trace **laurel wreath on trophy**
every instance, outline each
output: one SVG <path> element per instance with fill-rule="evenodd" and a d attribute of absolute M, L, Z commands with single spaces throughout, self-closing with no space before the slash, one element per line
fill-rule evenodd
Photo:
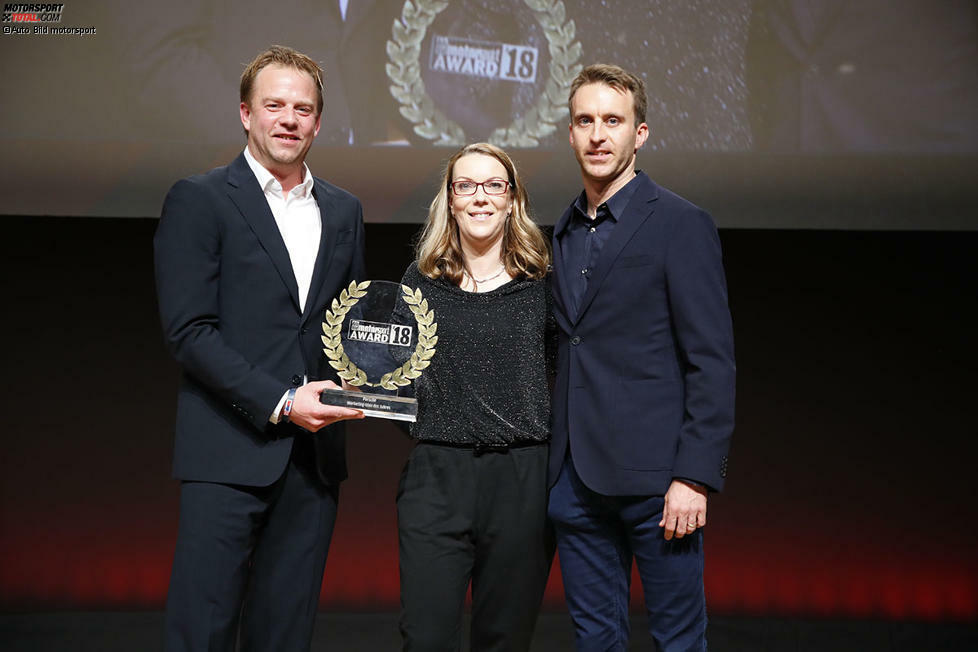
<path fill-rule="evenodd" d="M 347 289 L 342 290 L 338 299 L 334 298 L 330 308 L 325 313 L 322 339 L 326 356 L 339 377 L 354 386 L 380 387 L 391 390 L 408 385 L 428 367 L 435 352 L 437 324 L 434 320 L 435 316 L 419 289 L 412 290 L 407 285 L 401 285 L 403 299 L 410 309 L 418 326 L 418 342 L 415 350 L 404 365 L 383 375 L 377 383 L 369 383 L 366 374 L 345 354 L 341 340 L 342 325 L 349 310 L 365 295 L 371 281 L 358 282 L 352 281 Z"/>
<path fill-rule="evenodd" d="M 401 104 L 400 113 L 414 124 L 414 132 L 436 144 L 460 146 L 467 142 L 463 128 L 438 110 L 426 90 L 421 76 L 420 63 L 421 45 L 427 29 L 438 14 L 450 5 L 449 0 L 406 0 L 400 20 L 395 19 L 392 28 L 392 39 L 387 42 L 388 63 L 385 68 L 392 83 L 390 90 L 395 99 Z M 506 127 L 496 128 L 488 139 L 499 146 L 536 147 L 540 139 L 554 132 L 557 121 L 566 114 L 566 98 L 572 82 L 582 66 L 578 63 L 581 53 L 581 43 L 575 40 L 576 28 L 573 20 L 568 20 L 562 0 L 523 0 L 532 11 L 548 39 L 550 56 L 549 77 L 536 104 Z"/>

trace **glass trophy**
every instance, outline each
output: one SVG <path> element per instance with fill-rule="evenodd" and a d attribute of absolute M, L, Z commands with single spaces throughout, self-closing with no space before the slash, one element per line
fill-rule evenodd
<path fill-rule="evenodd" d="M 415 422 L 417 413 L 417 400 L 401 395 L 431 362 L 437 342 L 435 315 L 419 290 L 388 281 L 353 281 L 333 302 L 325 313 L 322 339 L 328 363 L 350 389 L 326 389 L 321 394 L 321 403 L 360 410 L 367 416 Z"/>

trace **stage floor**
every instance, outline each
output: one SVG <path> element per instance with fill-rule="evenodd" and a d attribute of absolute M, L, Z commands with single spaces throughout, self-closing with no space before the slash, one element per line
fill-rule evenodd
<path fill-rule="evenodd" d="M 930 624 L 872 621 L 804 620 L 734 617 L 712 617 L 709 630 L 710 652 L 972 652 L 978 649 L 978 626 L 962 624 Z M 49 612 L 45 613 L 0 614 L 0 648 L 6 652 L 153 652 L 162 650 L 163 615 L 159 612 Z M 323 613 L 318 616 L 312 651 L 371 652 L 397 651 L 400 645 L 396 613 Z M 565 612 L 543 612 L 538 622 L 532 652 L 573 651 L 571 625 Z M 644 616 L 636 613 L 632 618 L 633 635 L 630 650 L 652 650 L 653 646 L 644 628 Z"/>

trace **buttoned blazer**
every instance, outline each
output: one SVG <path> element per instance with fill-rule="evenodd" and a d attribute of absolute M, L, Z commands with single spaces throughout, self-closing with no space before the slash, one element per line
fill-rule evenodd
<path fill-rule="evenodd" d="M 639 187 L 604 245 L 576 314 L 572 313 L 561 245 L 573 206 L 560 218 L 554 229 L 554 283 L 555 315 L 559 330 L 549 482 L 555 483 L 569 445 L 577 474 L 590 489 L 606 495 L 663 495 L 674 477 L 693 480 L 719 491 L 723 486 L 734 419 L 735 368 L 732 329 L 719 238 L 711 217 L 705 212 L 639 173 Z"/>
<path fill-rule="evenodd" d="M 166 197 L 154 241 L 156 278 L 160 312 L 166 344 L 184 371 L 178 392 L 173 470 L 175 478 L 267 487 L 281 475 L 288 461 L 298 427 L 288 423 L 273 425 L 267 421 L 286 390 L 307 376 L 311 380 L 335 378 L 322 353 L 321 324 L 327 304 L 352 280 L 364 278 L 362 208 L 356 196 L 317 178 L 312 189 L 321 213 L 322 229 L 317 259 L 304 311 L 299 308 L 298 289 L 287 249 L 259 184 L 242 153 L 228 166 L 176 182 Z M 337 483 L 346 477 L 344 425 L 335 423 L 315 435 L 318 469 L 324 482 Z"/>

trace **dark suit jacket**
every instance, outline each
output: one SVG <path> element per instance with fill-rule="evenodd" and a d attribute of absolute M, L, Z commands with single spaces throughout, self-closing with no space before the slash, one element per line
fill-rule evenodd
<path fill-rule="evenodd" d="M 735 370 L 732 333 L 718 233 L 708 214 L 639 173 L 639 187 L 603 248 L 576 315 L 569 313 L 561 241 L 573 208 L 563 214 L 554 230 L 555 316 L 560 327 L 549 481 L 555 483 L 569 444 L 578 476 L 593 490 L 606 495 L 663 495 L 673 478 L 691 479 L 720 491 L 726 472 L 726 457 L 733 428 Z"/>
<path fill-rule="evenodd" d="M 300 383 L 304 374 L 311 380 L 335 377 L 324 363 L 320 338 L 323 313 L 329 301 L 353 280 L 364 278 L 362 209 L 358 198 L 317 178 L 313 190 L 322 218 L 322 238 L 304 313 L 299 310 L 298 291 L 288 252 L 260 186 L 242 153 L 228 166 L 177 182 L 168 193 L 154 241 L 158 297 L 166 342 L 184 371 L 178 398 L 173 472 L 176 478 L 267 487 L 281 475 L 289 458 L 297 427 L 288 423 L 273 425 L 267 420 L 287 388 Z M 335 484 L 346 477 L 344 432 L 341 423 L 322 430 L 314 438 L 322 480 Z"/>

